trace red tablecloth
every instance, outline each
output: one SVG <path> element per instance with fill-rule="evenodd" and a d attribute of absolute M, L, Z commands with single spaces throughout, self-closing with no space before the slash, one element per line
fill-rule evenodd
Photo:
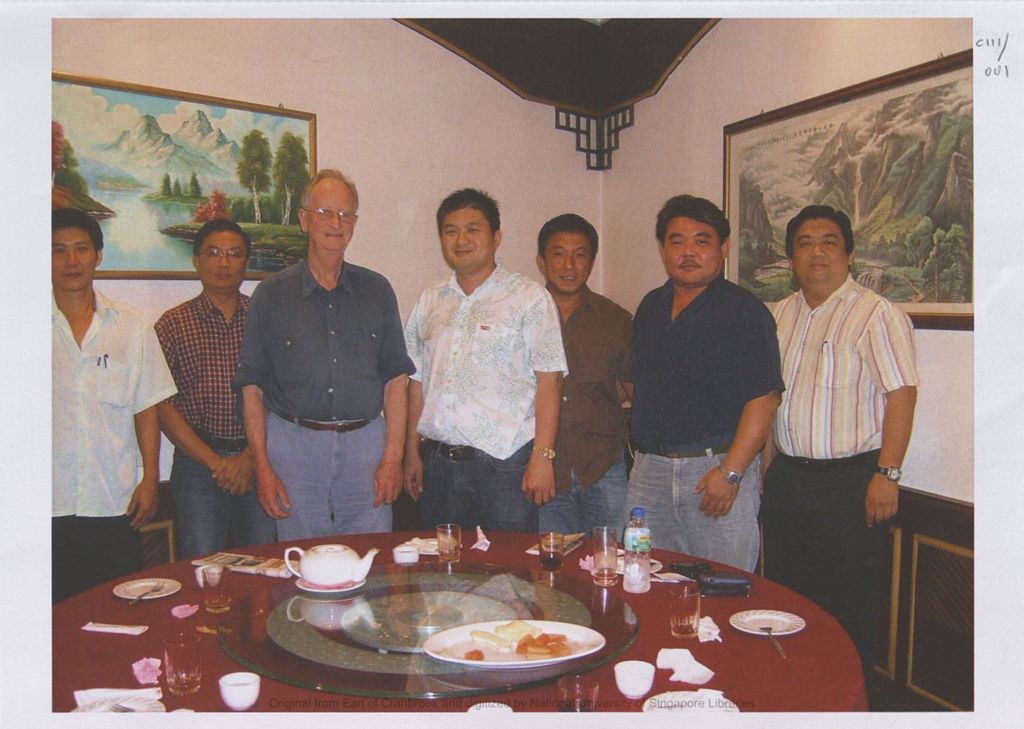
<path fill-rule="evenodd" d="M 833 617 L 807 599 L 775 583 L 754 576 L 751 597 L 710 597 L 702 600 L 702 615 L 710 615 L 721 629 L 722 643 L 675 639 L 670 635 L 664 601 L 669 585 L 654 583 L 650 592 L 640 595 L 624 593 L 620 579 L 615 589 L 639 616 L 637 640 L 617 660 L 637 659 L 655 663 L 660 648 L 690 648 L 695 658 L 716 673 L 703 688 L 720 690 L 743 711 L 856 711 L 868 709 L 859 660 L 851 640 Z M 180 581 L 184 588 L 174 596 L 130 604 L 112 594 L 113 587 L 123 580 L 112 581 L 60 603 L 53 607 L 53 711 L 74 709 L 74 689 L 139 687 L 130 665 L 142 657 L 162 657 L 162 636 L 174 629 L 217 624 L 217 617 L 201 611 L 183 621 L 171 616 L 171 606 L 202 603 L 190 562 L 183 561 L 146 570 L 131 577 L 168 577 Z M 555 711 L 555 686 L 551 685 L 489 696 L 435 700 L 390 699 L 340 695 L 303 689 L 264 677 L 256 711 L 462 711 L 483 700 L 500 701 L 519 711 Z M 177 697 L 164 690 L 163 702 L 169 710 L 227 711 L 219 696 L 216 679 L 223 674 L 243 669 L 222 651 L 214 634 L 202 635 L 204 677 L 200 691 L 192 696 Z M 800 633 L 780 638 L 789 660 L 779 657 L 767 639 L 742 633 L 729 625 L 729 615 L 749 608 L 782 610 L 800 615 L 808 625 Z M 523 553 L 537 539 L 533 534 L 493 533 L 489 552 L 463 548 L 463 561 L 524 567 L 537 565 L 537 558 Z M 335 542 L 348 544 L 361 554 L 372 545 L 382 548 L 374 564 L 392 563 L 391 548 L 417 534 L 348 535 L 232 551 L 282 557 L 285 547 Z M 642 700 L 627 700 L 616 689 L 612 661 L 593 672 L 601 684 L 598 710 L 633 711 L 641 709 Z M 81 631 L 88 621 L 119 624 L 146 624 L 151 628 L 139 637 Z M 273 578 L 238 574 L 232 583 L 237 598 L 260 591 Z M 671 670 L 658 669 L 650 696 L 664 691 L 694 691 L 701 687 L 669 680 Z M 576 573 L 584 580 L 590 577 L 578 567 L 578 559 L 587 553 L 587 545 L 568 556 L 562 570 Z M 666 564 L 686 558 L 682 555 L 657 549 L 652 555 Z M 465 547 L 473 543 L 474 536 L 466 534 Z"/>

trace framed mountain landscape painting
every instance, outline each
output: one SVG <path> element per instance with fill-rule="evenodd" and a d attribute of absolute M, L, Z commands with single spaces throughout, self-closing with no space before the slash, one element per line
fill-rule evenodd
<path fill-rule="evenodd" d="M 191 261 L 193 235 L 207 219 L 226 217 L 234 220 L 252 237 L 253 251 L 249 264 L 249 278 L 261 278 L 304 257 L 306 240 L 297 223 L 300 191 L 316 168 L 315 114 L 113 81 L 53 73 L 52 78 L 52 206 L 82 208 L 99 221 L 104 234 L 103 262 L 96 275 L 101 278 L 196 278 Z"/>
<path fill-rule="evenodd" d="M 726 211 L 732 229 L 728 276 L 770 305 L 796 290 L 785 251 L 785 224 L 805 206 L 815 204 L 829 205 L 848 213 L 853 224 L 855 246 L 852 276 L 860 283 L 903 307 L 919 328 L 973 329 L 973 123 L 972 54 L 969 50 L 731 124 L 724 129 Z"/>

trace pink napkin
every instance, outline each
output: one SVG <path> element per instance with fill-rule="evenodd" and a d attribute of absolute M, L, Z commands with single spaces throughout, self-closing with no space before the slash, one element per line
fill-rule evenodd
<path fill-rule="evenodd" d="M 177 618 L 181 619 L 189 617 L 197 612 L 199 608 L 198 604 L 194 605 L 184 604 L 174 606 L 171 610 L 172 615 Z"/>
<path fill-rule="evenodd" d="M 587 555 L 584 557 L 579 559 L 579 568 L 592 573 L 594 568 L 594 559 L 593 555 Z"/>
<path fill-rule="evenodd" d="M 145 684 L 149 683 L 156 684 L 161 673 L 161 661 L 156 658 L 148 657 L 138 660 L 132 664 L 132 669 L 137 681 L 141 684 Z"/>
<path fill-rule="evenodd" d="M 486 551 L 490 548 L 491 543 L 486 537 L 480 526 L 476 526 L 477 540 L 472 547 L 472 549 L 478 549 L 482 551 Z"/>

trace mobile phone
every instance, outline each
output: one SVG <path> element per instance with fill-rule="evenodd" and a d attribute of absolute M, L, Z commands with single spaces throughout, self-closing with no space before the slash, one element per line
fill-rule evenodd
<path fill-rule="evenodd" d="M 693 561 L 689 562 L 677 562 L 669 564 L 669 570 L 676 573 L 693 579 L 697 579 L 699 575 L 710 572 L 711 568 L 709 563 L 701 561 Z"/>

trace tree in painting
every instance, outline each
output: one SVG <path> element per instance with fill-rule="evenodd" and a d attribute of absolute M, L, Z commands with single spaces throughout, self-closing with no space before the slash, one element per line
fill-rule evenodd
<path fill-rule="evenodd" d="M 291 221 L 291 208 L 294 195 L 309 179 L 308 164 L 308 156 L 302 139 L 289 132 L 285 132 L 281 137 L 277 148 L 273 165 L 273 179 L 275 187 L 282 192 L 283 204 L 281 223 L 287 226 Z"/>
<path fill-rule="evenodd" d="M 254 222 L 258 224 L 262 223 L 259 193 L 269 191 L 271 161 L 272 161 L 270 145 L 266 136 L 259 129 L 254 129 L 243 137 L 237 167 L 237 175 L 240 182 L 250 190 L 253 199 L 254 215 Z"/>

